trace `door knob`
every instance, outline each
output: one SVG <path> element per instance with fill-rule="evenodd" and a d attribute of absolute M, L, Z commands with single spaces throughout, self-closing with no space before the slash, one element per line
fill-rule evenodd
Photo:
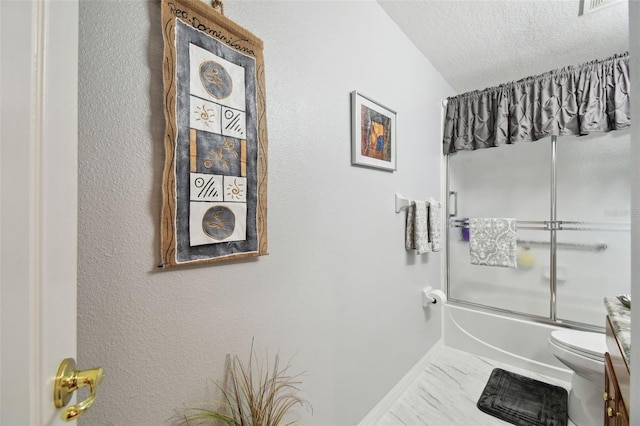
<path fill-rule="evenodd" d="M 55 379 L 54 388 L 54 403 L 57 408 L 61 408 L 66 406 L 71 398 L 73 392 L 82 387 L 89 387 L 90 393 L 87 399 L 68 408 L 62 413 L 61 418 L 66 421 L 75 420 L 86 412 L 95 403 L 96 392 L 97 386 L 101 383 L 104 376 L 103 368 L 99 367 L 87 370 L 81 371 L 76 370 L 76 364 L 74 358 L 67 358 L 62 361 L 60 365 Z"/>

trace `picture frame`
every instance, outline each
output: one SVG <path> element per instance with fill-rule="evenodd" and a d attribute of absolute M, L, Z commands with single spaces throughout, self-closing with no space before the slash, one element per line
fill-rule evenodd
<path fill-rule="evenodd" d="M 351 94 L 352 136 L 352 165 L 365 166 L 394 172 L 397 168 L 396 159 L 396 112 L 387 107 L 354 90 Z"/>

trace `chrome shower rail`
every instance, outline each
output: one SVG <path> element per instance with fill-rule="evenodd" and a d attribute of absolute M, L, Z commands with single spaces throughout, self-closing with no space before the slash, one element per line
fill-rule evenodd
<path fill-rule="evenodd" d="M 601 222 L 579 221 L 520 221 L 516 221 L 518 230 L 537 230 L 548 231 L 553 230 L 576 231 L 613 231 L 630 232 L 630 222 Z M 450 227 L 459 228 L 468 227 L 469 223 L 468 218 L 458 219 L 453 218 L 449 220 Z"/>
<path fill-rule="evenodd" d="M 573 231 L 581 231 L 585 230 L 594 231 L 611 231 L 630 232 L 630 222 L 599 222 L 577 221 L 558 221 L 558 230 Z"/>
<path fill-rule="evenodd" d="M 609 246 L 605 243 L 600 242 L 598 243 L 578 243 L 560 242 L 556 242 L 557 248 L 564 249 L 583 251 L 591 251 L 600 252 L 605 251 Z M 517 245 L 526 247 L 528 246 L 543 245 L 551 245 L 550 241 L 526 240 L 517 239 Z"/>
<path fill-rule="evenodd" d="M 562 225 L 569 223 L 574 224 L 597 225 L 605 225 L 626 226 L 628 231 L 629 224 L 620 223 L 579 222 L 575 221 L 567 222 L 559 221 L 555 229 L 558 230 L 570 230 L 591 231 L 595 230 L 608 231 L 623 231 L 626 229 L 618 228 L 588 228 L 566 227 Z M 559 248 L 573 250 L 593 251 L 600 252 L 606 250 L 609 246 L 604 242 L 592 243 L 582 243 L 560 242 L 556 242 L 556 247 Z M 547 231 L 551 230 L 553 225 L 550 221 L 517 221 L 518 226 L 517 230 L 534 230 Z M 551 241 L 517 239 L 517 243 L 522 246 L 539 245 L 551 245 Z M 468 219 L 450 219 L 450 227 L 457 228 L 463 228 L 468 227 Z M 521 226 L 521 224 L 528 224 L 531 226 Z"/>
<path fill-rule="evenodd" d="M 548 221 L 516 221 L 517 229 L 520 230 L 550 230 L 547 227 Z M 458 219 L 452 218 L 449 222 L 450 227 L 461 228 L 465 228 L 469 226 L 469 220 L 466 218 L 462 219 Z"/>

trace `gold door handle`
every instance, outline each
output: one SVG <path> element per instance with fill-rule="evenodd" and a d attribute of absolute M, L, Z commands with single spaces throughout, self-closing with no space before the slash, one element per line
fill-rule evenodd
<path fill-rule="evenodd" d="M 61 418 L 66 421 L 75 420 L 86 412 L 95 403 L 96 392 L 97 386 L 102 382 L 104 375 L 103 369 L 99 367 L 87 370 L 81 371 L 76 370 L 76 365 L 75 360 L 71 358 L 67 358 L 61 362 L 55 379 L 54 388 L 54 403 L 57 408 L 61 408 L 66 406 L 71 398 L 73 392 L 82 387 L 90 387 L 90 393 L 87 399 L 68 408 L 62 413 Z"/>
<path fill-rule="evenodd" d="M 608 407 L 607 410 L 607 416 L 610 418 L 616 417 L 620 417 L 621 415 L 621 413 L 620 412 L 616 412 L 614 416 L 614 411 L 612 407 Z"/>

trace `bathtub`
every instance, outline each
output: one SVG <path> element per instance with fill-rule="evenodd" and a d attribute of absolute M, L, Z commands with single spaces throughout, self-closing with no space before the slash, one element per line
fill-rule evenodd
<path fill-rule="evenodd" d="M 560 327 L 538 322 L 520 319 L 512 316 L 487 312 L 452 303 L 443 304 L 443 331 L 444 345 L 458 349 L 500 362 L 522 368 L 567 382 L 571 380 L 571 372 L 548 351 L 548 340 L 550 333 Z"/>

